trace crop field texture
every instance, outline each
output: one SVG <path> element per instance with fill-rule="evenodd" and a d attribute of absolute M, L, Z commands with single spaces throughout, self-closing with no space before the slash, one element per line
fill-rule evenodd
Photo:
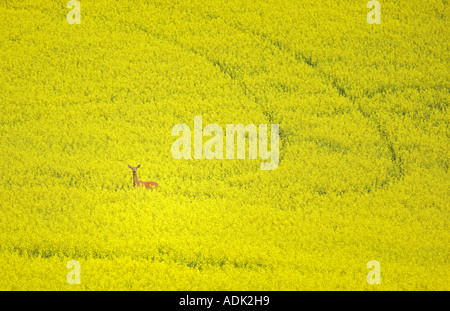
<path fill-rule="evenodd" d="M 368 24 L 367 1 L 228 0 L 130 1 L 81 0 L 81 24 L 68 24 L 67 0 L 1 0 L 0 13 L 0 290 L 450 290 L 449 204 L 450 200 L 449 149 L 450 56 L 447 0 L 381 1 L 381 24 Z M 272 170 L 260 170 L 261 159 L 233 159 L 176 159 L 171 155 L 173 125 L 185 123 L 193 130 L 195 116 L 202 116 L 203 125 L 256 124 L 279 124 L 279 166 Z M 159 183 L 157 192 L 134 187 L 131 166 L 139 165 L 138 178 Z M 66 279 L 71 259 L 81 263 L 81 284 L 69 284 Z M 368 284 L 368 261 L 380 262 L 381 284 Z"/>

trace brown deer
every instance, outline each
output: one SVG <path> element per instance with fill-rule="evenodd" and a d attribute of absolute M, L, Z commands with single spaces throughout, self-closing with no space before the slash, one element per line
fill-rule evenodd
<path fill-rule="evenodd" d="M 133 167 L 129 165 L 128 166 L 133 172 L 133 186 L 136 187 L 145 186 L 146 189 L 151 189 L 151 190 L 155 189 L 156 190 L 158 188 L 158 184 L 156 182 L 152 181 L 142 181 L 138 179 L 137 174 L 137 169 L 141 168 L 140 167 L 140 163 L 137 167 Z"/>

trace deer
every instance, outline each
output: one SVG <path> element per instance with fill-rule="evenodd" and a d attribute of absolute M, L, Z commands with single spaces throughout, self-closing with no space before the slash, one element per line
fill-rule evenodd
<path fill-rule="evenodd" d="M 140 163 L 137 167 L 133 167 L 129 165 L 128 166 L 133 172 L 133 186 L 137 188 L 141 186 L 145 186 L 146 189 L 156 190 L 158 188 L 158 184 L 156 182 L 152 181 L 142 181 L 138 179 L 137 174 L 137 168 L 138 170 L 141 166 Z"/>

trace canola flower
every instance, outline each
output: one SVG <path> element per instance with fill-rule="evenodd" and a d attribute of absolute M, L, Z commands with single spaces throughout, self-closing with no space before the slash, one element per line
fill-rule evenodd
<path fill-rule="evenodd" d="M 366 4 L 352 1 L 195 1 L 103 1 L 81 0 L 81 24 L 68 24 L 66 2 L 27 1 L 3 1 L 0 5 L 0 107 L 0 290 L 449 290 L 449 136 L 448 5 L 443 1 L 381 1 L 382 24 L 368 25 Z M 176 124 L 189 123 L 200 114 L 205 124 L 279 124 L 279 167 L 270 171 L 259 170 L 260 162 L 246 158 L 242 160 L 177 160 L 171 156 L 171 128 Z M 158 182 L 159 191 L 135 189 L 128 165 L 140 165 L 139 178 Z M 368 285 L 366 262 L 377 259 L 381 265 L 381 284 Z M 68 285 L 66 263 L 75 259 L 81 264 L 81 284 Z"/>

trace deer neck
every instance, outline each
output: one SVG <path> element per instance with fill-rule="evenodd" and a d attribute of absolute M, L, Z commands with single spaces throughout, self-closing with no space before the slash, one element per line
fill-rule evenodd
<path fill-rule="evenodd" d="M 139 186 L 140 184 L 139 180 L 137 176 L 137 173 L 133 173 L 133 186 Z"/>

